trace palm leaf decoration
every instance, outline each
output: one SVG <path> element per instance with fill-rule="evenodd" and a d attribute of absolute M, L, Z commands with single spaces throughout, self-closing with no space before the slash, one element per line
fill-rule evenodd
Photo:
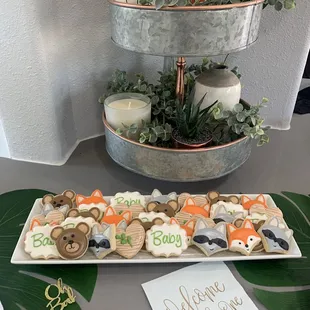
<path fill-rule="evenodd" d="M 19 190 L 10 192 L 0 195 L 0 299 L 5 310 L 20 310 L 22 308 L 28 310 L 46 309 L 47 301 L 44 294 L 45 288 L 50 284 L 35 277 L 35 274 L 55 279 L 52 284 L 56 283 L 57 279 L 61 277 L 64 284 L 68 285 L 78 292 L 88 301 L 90 301 L 95 287 L 97 276 L 97 265 L 80 266 L 60 265 L 41 266 L 29 265 L 14 265 L 10 263 L 11 256 L 14 250 L 23 226 L 36 198 L 45 196 L 48 192 L 41 190 L 32 189 L 30 190 Z M 76 303 L 68 305 L 66 309 L 71 310 L 80 309 L 79 304 Z"/>

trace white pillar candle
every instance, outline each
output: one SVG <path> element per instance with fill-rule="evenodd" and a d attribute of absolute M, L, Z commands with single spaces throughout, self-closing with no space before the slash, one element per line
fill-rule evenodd
<path fill-rule="evenodd" d="M 129 126 L 133 124 L 141 125 L 142 120 L 149 123 L 151 120 L 151 105 L 149 97 L 141 94 L 129 93 L 121 93 L 110 96 L 106 99 L 104 103 L 105 111 L 107 121 L 111 127 L 115 130 L 119 128 L 124 128 L 123 124 Z"/>

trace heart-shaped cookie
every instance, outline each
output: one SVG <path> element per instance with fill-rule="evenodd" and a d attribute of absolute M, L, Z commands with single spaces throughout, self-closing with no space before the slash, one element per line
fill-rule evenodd
<path fill-rule="evenodd" d="M 129 259 L 135 256 L 141 249 L 144 243 L 145 239 L 145 232 L 143 226 L 136 224 L 130 224 L 127 228 L 126 230 L 118 228 L 117 227 L 116 234 L 116 252 L 123 257 Z"/>
<path fill-rule="evenodd" d="M 137 204 L 134 204 L 129 206 L 125 204 L 118 204 L 113 207 L 117 214 L 120 214 L 125 211 L 130 210 L 132 213 L 132 218 L 140 217 L 139 216 L 139 214 L 143 212 L 145 212 L 145 208 L 141 205 Z"/>

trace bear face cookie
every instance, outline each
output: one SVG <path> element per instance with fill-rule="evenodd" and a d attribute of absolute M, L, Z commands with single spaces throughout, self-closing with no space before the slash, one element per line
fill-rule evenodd
<path fill-rule="evenodd" d="M 98 259 L 102 259 L 110 253 L 116 250 L 116 241 L 115 237 L 116 231 L 115 225 L 110 225 L 106 226 L 105 230 L 101 231 L 98 227 L 99 224 L 93 226 L 90 239 L 89 242 L 89 250 L 93 252 L 94 254 Z"/>
<path fill-rule="evenodd" d="M 222 222 L 218 223 L 214 227 L 210 227 L 206 221 L 202 219 L 198 219 L 196 225 L 195 231 L 193 235 L 192 243 L 202 250 L 206 256 L 210 256 L 214 254 L 228 249 L 228 241 L 226 235 L 226 223 Z"/>
<path fill-rule="evenodd" d="M 65 190 L 62 194 L 56 195 L 48 194 L 43 197 L 41 202 L 43 207 L 42 210 L 44 215 L 47 215 L 49 211 L 56 210 L 61 210 L 65 215 L 67 211 L 71 208 L 72 208 L 75 201 L 76 194 L 74 191 L 70 190 Z"/>
<path fill-rule="evenodd" d="M 166 203 L 150 202 L 147 204 L 147 208 L 146 208 L 148 212 L 163 213 L 170 218 L 174 216 L 179 208 L 177 200 L 171 200 Z"/>
<path fill-rule="evenodd" d="M 78 259 L 83 256 L 86 252 L 88 248 L 88 236 L 90 232 L 90 227 L 85 223 L 79 223 L 75 228 L 71 228 L 65 229 L 60 226 L 53 228 L 50 235 L 52 240 L 55 242 L 58 251 L 61 258 L 66 259 Z"/>
<path fill-rule="evenodd" d="M 149 230 L 152 226 L 157 225 L 163 225 L 161 224 L 165 223 L 162 218 L 154 218 L 151 220 L 144 221 L 138 218 L 134 218 L 130 223 L 131 224 L 141 225 L 144 228 L 145 232 Z"/>
<path fill-rule="evenodd" d="M 86 218 L 90 217 L 94 219 L 96 221 L 98 221 L 100 217 L 101 212 L 99 208 L 95 207 L 92 208 L 88 210 L 85 210 L 85 209 L 82 211 L 77 208 L 73 208 L 68 211 L 67 216 L 68 217 L 78 217 L 80 216 Z"/>
<path fill-rule="evenodd" d="M 231 224 L 227 224 L 228 235 L 229 245 L 229 250 L 235 252 L 239 252 L 245 255 L 250 255 L 253 249 L 261 242 L 261 238 L 257 232 L 256 232 L 252 223 L 250 220 L 244 220 L 243 225 L 239 228 Z"/>
<path fill-rule="evenodd" d="M 266 221 L 264 225 L 261 226 L 258 232 L 262 239 L 263 244 L 266 252 L 271 253 L 279 253 L 286 254 L 290 249 L 290 245 L 293 233 L 293 231 L 287 227 L 285 223 L 282 218 L 277 217 L 273 217 Z"/>
<path fill-rule="evenodd" d="M 164 257 L 177 256 L 181 255 L 183 251 L 185 251 L 188 247 L 188 241 L 186 231 L 176 224 L 167 224 L 165 223 L 161 225 L 154 225 L 151 229 L 147 231 L 146 243 L 146 247 L 147 251 L 153 253 L 151 254 L 158 257 L 162 256 Z"/>
<path fill-rule="evenodd" d="M 220 195 L 220 193 L 215 191 L 212 191 L 208 192 L 207 196 L 210 202 L 210 204 L 211 206 L 216 203 L 221 202 L 229 203 L 240 204 L 240 200 L 236 195 L 224 196 Z"/>

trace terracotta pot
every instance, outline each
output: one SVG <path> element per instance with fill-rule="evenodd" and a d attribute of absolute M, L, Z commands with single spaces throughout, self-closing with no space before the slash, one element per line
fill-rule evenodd
<path fill-rule="evenodd" d="M 193 144 L 187 143 L 184 141 L 182 141 L 176 137 L 178 136 L 176 135 L 177 131 L 175 128 L 172 133 L 172 138 L 174 142 L 176 148 L 189 149 L 193 149 L 203 147 L 205 147 L 212 142 L 212 138 L 211 134 L 208 133 L 205 138 L 205 141 Z"/>

